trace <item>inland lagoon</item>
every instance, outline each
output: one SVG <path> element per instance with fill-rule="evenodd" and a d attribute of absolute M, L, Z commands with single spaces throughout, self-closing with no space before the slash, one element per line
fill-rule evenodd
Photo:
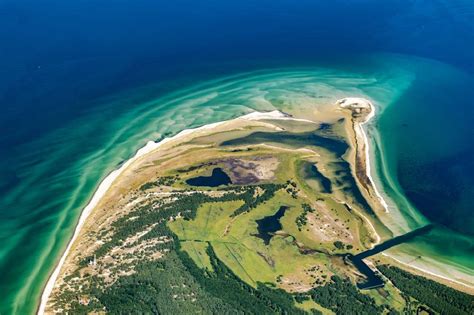
<path fill-rule="evenodd" d="M 214 168 L 212 171 L 211 175 L 207 176 L 200 176 L 188 179 L 186 182 L 188 185 L 195 186 L 199 186 L 216 187 L 222 185 L 227 185 L 232 183 L 231 179 L 230 178 L 225 171 L 222 170 L 222 168 Z"/>

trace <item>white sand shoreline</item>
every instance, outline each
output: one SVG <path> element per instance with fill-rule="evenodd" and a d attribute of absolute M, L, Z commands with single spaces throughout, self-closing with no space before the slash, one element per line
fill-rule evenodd
<path fill-rule="evenodd" d="M 73 244 L 86 220 L 112 185 L 115 180 L 132 164 L 142 157 L 166 144 L 198 131 L 209 130 L 228 122 L 234 119 L 232 119 L 200 126 L 196 128 L 186 129 L 169 138 L 166 138 L 158 142 L 149 141 L 146 145 L 138 150 L 135 155 L 103 179 L 94 193 L 90 201 L 82 211 L 72 237 L 54 270 L 51 274 L 42 292 L 40 304 L 38 308 L 37 314 L 43 315 L 50 295 L 53 289 L 62 267 Z M 380 202 L 387 212 L 389 212 L 387 203 L 379 192 L 375 184 L 371 175 L 369 145 L 369 141 L 363 126 L 371 120 L 375 115 L 375 107 L 368 101 L 364 99 L 359 99 L 370 104 L 371 110 L 364 121 L 357 124 L 355 129 L 356 135 L 363 139 L 365 147 L 366 174 Z M 293 120 L 315 123 L 314 121 L 294 118 L 277 110 L 269 112 L 260 112 L 256 111 L 236 118 L 235 119 L 254 120 L 270 119 Z M 455 280 L 449 278 L 420 268 L 415 268 L 428 274 L 442 278 L 446 280 L 461 284 L 467 286 L 466 284 L 460 283 Z M 369 220 L 369 223 L 374 230 L 377 238 L 376 243 L 380 243 L 380 237 L 372 225 Z M 386 254 L 383 254 L 390 257 L 403 265 L 408 265 Z"/>
<path fill-rule="evenodd" d="M 369 149 L 370 143 L 363 126 L 369 122 L 375 115 L 375 107 L 370 103 L 371 109 L 371 113 L 367 117 L 365 121 L 359 124 L 360 135 L 364 139 L 365 147 L 366 170 L 366 174 L 375 193 L 381 204 L 384 208 L 386 213 L 389 213 L 389 208 L 387 203 L 378 189 L 373 179 L 371 174 L 370 151 Z"/>
<path fill-rule="evenodd" d="M 371 172 L 370 142 L 366 133 L 364 127 L 375 115 L 375 106 L 369 101 L 363 98 L 349 97 L 337 101 L 336 104 L 340 105 L 341 107 L 346 108 L 356 104 L 361 105 L 362 109 L 365 105 L 371 108 L 370 113 L 366 116 L 364 121 L 356 123 L 354 126 L 354 130 L 357 138 L 361 138 L 363 141 L 366 166 L 366 175 L 380 203 L 383 207 L 386 213 L 390 213 L 388 204 L 378 189 L 378 188 L 373 179 Z M 404 262 L 387 253 L 382 253 L 382 255 L 390 258 L 402 265 L 408 266 L 428 275 L 435 277 L 463 286 L 472 290 L 474 287 L 447 276 L 416 266 Z M 378 239 L 376 243 L 380 243 L 380 236 L 376 233 Z"/>
<path fill-rule="evenodd" d="M 355 124 L 354 130 L 357 138 L 362 138 L 364 143 L 365 159 L 366 163 L 365 167 L 366 171 L 366 175 L 380 203 L 384 209 L 386 213 L 389 213 L 389 207 L 387 203 L 378 189 L 375 183 L 371 174 L 370 151 L 369 149 L 370 143 L 365 131 L 364 127 L 375 115 L 375 107 L 370 101 L 363 98 L 349 97 L 337 101 L 336 104 L 339 104 L 341 107 L 346 108 L 351 106 L 356 103 L 362 107 L 366 106 L 370 108 L 370 113 L 366 116 L 364 121 Z"/>
<path fill-rule="evenodd" d="M 463 286 L 472 290 L 474 290 L 474 286 L 459 281 L 443 275 L 441 275 L 432 271 L 427 270 L 415 265 L 409 265 L 409 264 L 398 259 L 389 254 L 385 253 L 380 253 L 384 256 L 388 257 L 393 260 L 400 264 L 408 266 L 411 268 L 415 269 L 427 274 L 447 281 L 450 282 Z"/>
<path fill-rule="evenodd" d="M 377 197 L 387 213 L 389 213 L 389 208 L 387 203 L 383 197 L 378 190 L 377 186 L 376 186 L 371 174 L 370 152 L 369 147 L 370 143 L 363 127 L 363 125 L 367 124 L 375 115 L 375 107 L 372 103 L 368 102 L 371 107 L 371 113 L 366 117 L 365 121 L 358 124 L 359 128 L 355 129 L 364 140 L 365 144 L 366 172 L 367 177 L 370 181 L 371 186 L 372 186 Z M 470 289 L 474 289 L 474 287 L 462 282 L 456 280 L 451 278 L 417 266 L 408 264 L 396 258 L 389 254 L 381 252 L 382 255 L 388 257 L 401 264 L 420 271 L 425 274 L 429 275 L 466 287 Z"/>
<path fill-rule="evenodd" d="M 142 157 L 151 152 L 159 148 L 165 144 L 183 137 L 197 131 L 202 131 L 212 129 L 231 120 L 227 120 L 219 122 L 207 124 L 200 127 L 187 129 L 183 130 L 172 137 L 166 138 L 158 142 L 149 141 L 145 146 L 139 149 L 133 157 L 128 160 L 117 169 L 113 171 L 103 179 L 94 193 L 90 201 L 82 211 L 74 231 L 73 235 L 59 261 L 50 276 L 42 292 L 40 304 L 38 308 L 37 314 L 42 315 L 44 314 L 47 302 L 56 282 L 57 278 L 71 248 L 87 218 L 98 204 L 118 176 L 123 173 L 125 169 Z M 289 116 L 279 111 L 275 110 L 270 112 L 254 112 L 235 118 L 236 119 L 254 120 L 267 119 L 291 119 Z"/>

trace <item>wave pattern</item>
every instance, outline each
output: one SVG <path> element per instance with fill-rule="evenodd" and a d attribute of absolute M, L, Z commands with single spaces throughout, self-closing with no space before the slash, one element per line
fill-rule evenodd
<path fill-rule="evenodd" d="M 105 100 L 72 123 L 18 149 L 13 160 L 7 161 L 19 176 L 7 183 L 0 204 L 1 214 L 0 227 L 0 270 L 3 278 L 0 287 L 0 295 L 3 299 L 0 313 L 20 313 L 31 312 L 35 306 L 32 301 L 38 299 L 43 285 L 72 234 L 81 210 L 88 202 L 101 179 L 131 156 L 149 140 L 156 141 L 185 129 L 232 118 L 255 110 L 266 111 L 277 109 L 291 112 L 303 107 L 315 107 L 349 95 L 370 98 L 378 107 L 379 111 L 392 104 L 410 85 L 414 77 L 406 60 L 404 66 L 394 62 L 394 57 L 372 58 L 365 66 L 351 69 L 310 68 L 274 69 L 239 74 L 201 83 L 148 101 L 135 103 L 137 93 L 143 98 L 144 90 L 131 91 L 127 94 Z M 152 95 L 153 86 L 147 90 Z"/>

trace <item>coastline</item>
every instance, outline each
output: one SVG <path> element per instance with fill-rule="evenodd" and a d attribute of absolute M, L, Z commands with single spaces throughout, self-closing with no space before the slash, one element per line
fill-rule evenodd
<path fill-rule="evenodd" d="M 277 110 L 269 112 L 259 112 L 257 111 L 232 119 L 204 125 L 200 127 L 183 130 L 172 137 L 166 138 L 158 142 L 149 141 L 146 145 L 139 149 L 132 158 L 129 159 L 118 168 L 105 177 L 99 185 L 88 204 L 82 210 L 74 231 L 73 235 L 69 241 L 67 246 L 50 276 L 42 292 L 41 297 L 40 304 L 37 310 L 37 314 L 44 314 L 49 298 L 64 263 L 86 220 L 94 209 L 99 203 L 108 190 L 111 188 L 115 180 L 132 164 L 149 153 L 160 148 L 165 144 L 169 144 L 195 132 L 209 130 L 233 120 L 241 119 L 248 120 L 279 119 L 286 120 L 291 119 L 309 122 L 315 122 L 310 120 L 294 118 Z M 369 102 L 371 110 L 364 120 L 354 124 L 354 130 L 356 137 L 360 138 L 364 147 L 366 176 L 370 180 L 370 184 L 376 195 L 380 203 L 388 214 L 388 205 L 378 190 L 372 177 L 370 163 L 369 139 L 364 129 L 364 125 L 368 123 L 375 115 L 375 106 Z M 428 275 L 434 276 L 455 282 L 456 281 L 421 268 L 416 268 Z M 363 216 L 374 230 L 376 237 L 376 243 L 379 243 L 381 239 L 375 228 L 368 219 Z M 402 262 L 398 262 L 409 267 L 411 266 Z M 393 257 L 386 255 L 392 259 Z"/>
<path fill-rule="evenodd" d="M 362 140 L 362 144 L 364 148 L 365 162 L 365 172 L 370 185 L 380 204 L 384 209 L 386 214 L 390 213 L 388 204 L 378 189 L 372 176 L 370 149 L 370 142 L 364 127 L 366 125 L 375 117 L 375 106 L 368 100 L 361 98 L 346 98 L 337 101 L 336 103 L 342 108 L 347 108 L 354 104 L 362 102 L 366 104 L 371 108 L 370 112 L 363 121 L 356 121 L 353 126 L 353 130 L 356 138 Z M 392 260 L 410 270 L 415 269 L 420 274 L 439 282 L 440 278 L 445 285 L 450 285 L 456 289 L 468 292 L 472 294 L 474 291 L 474 286 L 461 282 L 449 276 L 435 272 L 434 271 L 407 263 L 387 253 L 382 253 L 380 254 Z M 376 233 L 378 240 L 375 245 L 380 242 L 380 236 Z M 383 221 L 380 222 L 388 228 Z M 344 103 L 344 100 L 348 101 L 348 103 Z M 360 152 L 356 152 L 357 155 Z"/>
<path fill-rule="evenodd" d="M 93 210 L 98 204 L 117 178 L 131 165 L 138 160 L 149 153 L 160 148 L 165 144 L 175 141 L 195 132 L 209 130 L 235 119 L 253 120 L 268 119 L 291 119 L 289 116 L 277 110 L 269 112 L 260 112 L 256 111 L 232 119 L 209 124 L 194 128 L 185 129 L 173 136 L 165 138 L 158 142 L 150 141 L 144 146 L 137 151 L 133 157 L 129 159 L 118 168 L 109 173 L 100 183 L 89 202 L 82 210 L 75 228 L 73 235 L 69 241 L 67 246 L 55 267 L 42 291 L 40 302 L 36 313 L 40 315 L 44 314 L 48 300 L 58 277 L 61 269 L 71 249 L 74 242 L 77 238 L 82 227 Z"/>
<path fill-rule="evenodd" d="M 365 157 L 366 163 L 365 167 L 366 171 L 366 175 L 369 180 L 372 187 L 380 203 L 385 210 L 386 213 L 390 213 L 389 208 L 387 203 L 379 191 L 373 179 L 371 171 L 370 154 L 370 143 L 366 133 L 364 127 L 375 115 L 375 106 L 369 101 L 370 108 L 371 106 L 371 111 L 364 121 L 358 124 L 358 127 L 355 132 L 360 134 L 358 135 L 363 138 Z"/>
<path fill-rule="evenodd" d="M 416 270 L 421 276 L 432 279 L 436 281 L 455 288 L 456 289 L 470 294 L 474 294 L 474 286 L 468 284 L 451 278 L 429 270 L 420 267 L 413 264 L 409 264 L 401 260 L 396 258 L 392 255 L 382 252 L 381 255 L 386 257 L 407 268 L 414 274 Z"/>

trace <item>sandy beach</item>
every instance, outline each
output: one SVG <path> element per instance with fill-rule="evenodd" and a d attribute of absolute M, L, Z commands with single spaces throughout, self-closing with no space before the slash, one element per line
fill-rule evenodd
<path fill-rule="evenodd" d="M 389 208 L 387 203 L 379 191 L 377 187 L 374 183 L 372 176 L 370 158 L 370 142 L 368 138 L 364 127 L 375 115 L 375 107 L 370 101 L 363 98 L 349 97 L 337 101 L 336 104 L 338 104 L 343 108 L 366 109 L 370 110 L 363 120 L 354 124 L 354 130 L 356 138 L 360 141 L 364 149 L 365 159 L 366 163 L 365 168 L 366 172 L 365 172 L 370 185 L 376 195 L 379 202 L 387 213 L 389 212 Z"/>
<path fill-rule="evenodd" d="M 358 141 L 360 141 L 364 149 L 365 159 L 365 165 L 366 175 L 369 181 L 371 187 L 377 197 L 378 201 L 385 211 L 386 213 L 390 213 L 387 201 L 384 198 L 380 192 L 372 176 L 370 149 L 370 141 L 367 135 L 365 128 L 370 121 L 375 117 L 375 106 L 369 101 L 363 98 L 358 98 L 352 97 L 339 100 L 335 103 L 344 108 L 350 108 L 353 106 L 364 108 L 370 108 L 370 112 L 365 117 L 362 121 L 355 122 L 353 126 L 355 135 Z M 417 271 L 417 273 L 432 279 L 436 281 L 440 281 L 445 284 L 456 288 L 456 289 L 470 293 L 474 293 L 474 286 L 470 285 L 465 282 L 461 281 L 455 279 L 455 276 L 459 278 L 466 278 L 466 275 L 455 272 L 454 274 L 447 275 L 436 272 L 434 267 L 430 268 L 426 264 L 422 267 L 412 263 L 408 263 L 388 253 L 382 253 L 380 254 L 412 271 Z M 381 239 L 379 235 L 377 235 L 377 243 L 379 243 Z M 408 261 L 414 259 L 410 255 Z"/>
<path fill-rule="evenodd" d="M 166 138 L 159 142 L 148 142 L 145 146 L 138 150 L 134 156 L 128 160 L 119 168 L 113 171 L 101 182 L 90 201 L 81 213 L 72 237 L 57 264 L 54 270 L 51 274 L 43 291 L 39 308 L 37 313 L 43 315 L 45 311 L 47 303 L 61 270 L 72 247 L 79 235 L 82 227 L 93 210 L 112 186 L 115 180 L 129 167 L 152 152 L 160 149 L 165 145 L 171 146 L 181 141 L 187 137 L 197 133 L 209 131 L 214 129 L 233 120 L 226 120 L 191 129 L 185 129 L 172 137 Z M 347 98 L 345 103 L 348 107 L 352 104 L 361 104 L 369 110 L 369 112 L 365 119 L 354 124 L 354 129 L 355 135 L 364 147 L 365 172 L 371 187 L 375 193 L 378 201 L 387 214 L 389 212 L 388 205 L 380 193 L 373 180 L 370 159 L 369 140 L 364 127 L 375 115 L 375 107 L 370 101 L 360 98 Z M 314 121 L 303 119 L 293 118 L 286 114 L 276 110 L 269 112 L 254 112 L 237 118 L 234 120 L 246 120 L 250 121 L 255 120 L 276 119 L 287 120 L 289 119 L 314 123 Z M 428 276 L 443 278 L 453 281 L 444 275 L 440 275 L 428 270 L 417 268 Z M 376 243 L 379 243 L 381 239 L 372 223 L 366 217 L 366 220 L 372 228 L 376 236 Z"/>
<path fill-rule="evenodd" d="M 209 124 L 199 127 L 184 130 L 172 137 L 166 138 L 158 142 L 149 141 L 145 146 L 138 150 L 134 156 L 121 165 L 121 167 L 113 171 L 101 182 L 87 206 L 82 211 L 72 237 L 57 264 L 54 270 L 51 274 L 45 287 L 42 294 L 39 308 L 37 314 L 44 314 L 48 299 L 53 289 L 62 267 L 70 251 L 73 244 L 77 238 L 82 227 L 93 210 L 98 204 L 110 188 L 116 179 L 131 165 L 148 154 L 159 149 L 166 144 L 170 145 L 181 140 L 187 136 L 199 132 L 208 131 L 231 121 L 232 120 L 228 120 Z M 291 119 L 285 114 L 276 110 L 269 112 L 254 112 L 241 116 L 235 119 L 250 120 L 275 119 Z"/>
<path fill-rule="evenodd" d="M 366 174 L 369 180 L 380 203 L 387 213 L 389 212 L 389 208 L 387 203 L 383 197 L 380 193 L 377 187 L 374 183 L 372 176 L 370 158 L 370 143 L 365 130 L 364 127 L 375 115 L 375 106 L 369 102 L 371 109 L 371 113 L 367 116 L 366 120 L 358 124 L 358 128 L 356 130 L 356 134 L 357 132 L 362 139 L 363 137 L 363 142 L 365 145 L 365 149 L 366 169 Z"/>
<path fill-rule="evenodd" d="M 411 272 L 421 275 L 439 282 L 452 287 L 456 289 L 470 294 L 474 294 L 474 286 L 467 283 L 469 280 L 473 281 L 473 276 L 468 279 L 462 274 L 457 274 L 450 277 L 439 273 L 429 269 L 421 267 L 416 264 L 412 263 L 408 263 L 393 255 L 386 253 L 381 253 L 381 255 L 386 257 L 390 260 L 395 262 L 401 266 L 403 266 Z M 464 281 L 454 279 L 455 275 L 456 276 Z M 414 259 L 410 255 L 409 260 Z"/>

